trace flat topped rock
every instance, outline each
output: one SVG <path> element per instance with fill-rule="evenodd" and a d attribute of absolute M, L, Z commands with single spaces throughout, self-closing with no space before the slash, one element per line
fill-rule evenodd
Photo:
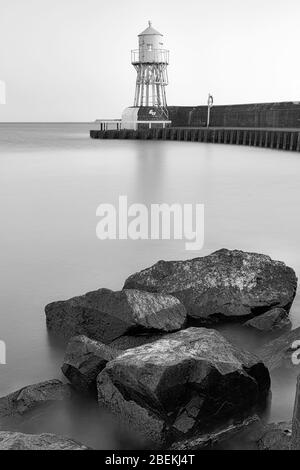
<path fill-rule="evenodd" d="M 82 296 L 73 298 L 69 300 L 50 304 L 45 308 L 48 329 L 54 333 L 67 339 L 77 335 L 84 335 L 107 344 L 132 330 L 154 330 L 166 332 L 179 330 L 186 322 L 186 312 L 185 308 L 176 297 L 155 293 L 142 292 L 135 290 L 124 290 L 117 293 L 107 289 L 101 289 Z"/>
<path fill-rule="evenodd" d="M 282 262 L 272 260 L 269 256 L 255 253 L 250 253 L 234 250 L 222 249 L 208 256 L 185 261 L 160 261 L 153 266 L 129 277 L 124 285 L 124 289 L 136 289 L 174 295 L 184 304 L 190 317 L 205 321 L 214 322 L 228 318 L 243 318 L 263 313 L 275 307 L 283 308 L 288 312 L 295 296 L 297 285 L 297 279 L 294 271 Z"/>
<path fill-rule="evenodd" d="M 87 447 L 71 439 L 66 438 L 57 436 L 53 434 L 43 434 L 37 435 L 25 434 L 17 432 L 0 432 L 0 450 L 67 450 L 71 451 L 78 450 L 88 450 Z"/>
<path fill-rule="evenodd" d="M 68 384 L 63 384 L 60 380 L 53 380 L 47 381 L 27 386 L 6 396 L 0 398 L 0 417 L 8 417 L 16 415 L 22 415 L 34 408 L 49 403 L 68 399 L 71 395 L 71 390 Z"/>
<path fill-rule="evenodd" d="M 231 344 L 218 332 L 204 328 L 190 328 L 179 332 L 166 335 L 158 341 L 128 350 L 109 363 L 97 378 L 99 403 L 105 406 L 118 415 L 120 419 L 138 431 L 149 442 L 160 443 L 173 434 L 180 437 L 193 432 L 207 419 L 253 405 L 269 390 L 270 380 L 268 371 L 260 360 L 251 354 L 240 350 Z"/>

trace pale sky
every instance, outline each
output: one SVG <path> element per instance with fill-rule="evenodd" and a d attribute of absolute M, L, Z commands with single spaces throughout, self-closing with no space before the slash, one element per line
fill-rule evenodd
<path fill-rule="evenodd" d="M 133 104 L 136 73 L 130 62 L 130 50 L 137 47 L 137 35 L 146 28 L 148 19 L 152 20 L 154 27 L 164 34 L 166 47 L 170 50 L 169 85 L 167 89 L 168 105 L 198 105 L 206 103 L 208 92 L 212 93 L 217 104 L 300 100 L 300 65 L 299 56 L 300 34 L 300 0 L 79 0 L 0 0 L 0 80 L 6 81 L 6 105 L 0 106 L 0 121 L 91 121 L 97 118 L 118 118 L 124 108 Z"/>

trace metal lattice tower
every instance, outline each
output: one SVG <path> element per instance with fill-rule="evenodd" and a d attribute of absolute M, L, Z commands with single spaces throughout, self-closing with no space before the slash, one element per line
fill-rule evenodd
<path fill-rule="evenodd" d="M 163 35 L 154 29 L 150 21 L 148 28 L 139 35 L 139 50 L 132 50 L 132 62 L 137 72 L 136 89 L 134 103 L 134 107 L 152 107 L 158 109 L 158 115 L 163 118 L 168 118 L 167 104 L 165 87 L 168 85 L 168 80 L 167 67 L 169 63 L 169 51 L 163 48 L 163 44 L 162 39 Z"/>

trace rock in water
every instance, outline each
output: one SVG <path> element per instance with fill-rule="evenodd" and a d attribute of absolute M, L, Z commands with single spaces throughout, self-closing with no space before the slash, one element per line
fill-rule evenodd
<path fill-rule="evenodd" d="M 259 440 L 257 444 L 259 450 L 289 450 L 291 443 L 292 427 L 291 423 L 287 422 L 282 422 L 280 423 L 272 423 L 266 426 L 264 432 L 262 436 Z"/>
<path fill-rule="evenodd" d="M 217 332 L 203 328 L 190 328 L 182 331 L 164 336 L 161 340 L 126 351 L 107 364 L 106 368 L 100 373 L 97 380 L 99 404 L 105 406 L 118 415 L 123 422 L 136 431 L 148 442 L 160 446 L 169 438 L 178 440 L 197 431 L 207 420 L 250 407 L 269 391 L 270 379 L 268 371 L 262 362 L 251 354 L 238 349 Z"/>
<path fill-rule="evenodd" d="M 230 424 L 220 429 L 215 430 L 214 432 L 210 433 L 203 434 L 199 436 L 192 436 L 191 438 L 184 441 L 178 442 L 173 443 L 169 450 L 178 450 L 183 451 L 198 450 L 213 449 L 217 445 L 223 442 L 233 438 L 238 434 L 243 433 L 252 428 L 254 428 L 254 432 L 257 433 L 263 432 L 263 425 L 260 419 L 256 414 L 254 416 L 238 422 Z"/>
<path fill-rule="evenodd" d="M 38 406 L 57 401 L 61 401 L 70 398 L 71 392 L 69 385 L 63 383 L 59 380 L 51 380 L 27 386 L 0 399 L 0 417 L 9 417 L 15 415 L 22 415 L 25 413 Z"/>
<path fill-rule="evenodd" d="M 270 342 L 265 346 L 261 348 L 257 351 L 257 354 L 268 368 L 271 371 L 280 367 L 294 368 L 298 365 L 299 367 L 300 351 L 300 327 L 298 328 L 280 336 L 280 337 Z"/>
<path fill-rule="evenodd" d="M 96 377 L 103 370 L 107 363 L 117 357 L 119 353 L 108 346 L 84 336 L 78 336 L 72 338 L 69 343 L 66 352 L 62 369 L 63 373 L 70 381 L 75 389 L 86 394 L 97 395 Z"/>
<path fill-rule="evenodd" d="M 185 308 L 178 299 L 172 296 L 145 292 L 140 292 L 136 290 L 124 290 L 117 293 L 107 289 L 101 289 L 82 296 L 73 298 L 67 301 L 57 302 L 47 305 L 45 311 L 49 330 L 67 339 L 77 335 L 84 335 L 102 342 L 108 344 L 117 338 L 133 330 L 156 330 L 166 332 L 176 331 L 184 326 L 186 319 L 186 312 Z"/>
<path fill-rule="evenodd" d="M 275 308 L 267 312 L 252 319 L 245 323 L 245 326 L 251 327 L 261 331 L 270 331 L 283 329 L 287 328 L 291 328 L 292 324 L 291 320 L 289 319 L 287 311 L 282 308 Z"/>
<path fill-rule="evenodd" d="M 129 277 L 125 283 L 124 289 L 137 289 L 174 295 L 184 304 L 190 317 L 207 322 L 215 322 L 221 319 L 245 317 L 258 315 L 276 307 L 284 308 L 288 312 L 295 296 L 297 285 L 297 279 L 294 271 L 281 262 L 272 260 L 269 256 L 253 253 L 223 249 L 208 256 L 185 261 L 160 261 L 153 266 Z"/>
<path fill-rule="evenodd" d="M 88 448 L 81 444 L 73 440 L 66 438 L 57 436 L 53 434 L 48 434 L 34 435 L 26 434 L 15 432 L 0 432 L 0 450 L 67 450 L 71 451 L 78 450 L 88 450 Z"/>

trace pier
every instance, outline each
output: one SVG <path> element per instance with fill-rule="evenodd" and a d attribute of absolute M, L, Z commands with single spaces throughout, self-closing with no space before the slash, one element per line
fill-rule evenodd
<path fill-rule="evenodd" d="M 142 129 L 134 130 L 130 129 L 112 130 L 90 130 L 90 137 L 93 139 L 126 139 L 149 140 L 160 140 L 181 141 L 241 145 L 259 147 L 282 150 L 300 151 L 300 129 L 270 128 L 181 128 L 172 127 L 161 129 L 163 128 Z"/>

